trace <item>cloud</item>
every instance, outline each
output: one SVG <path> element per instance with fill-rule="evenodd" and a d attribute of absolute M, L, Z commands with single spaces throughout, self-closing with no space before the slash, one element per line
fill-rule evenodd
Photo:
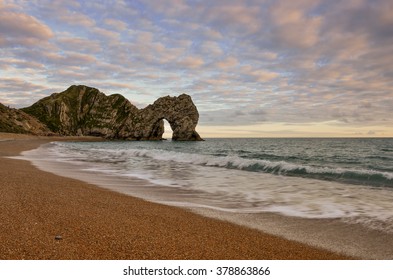
<path fill-rule="evenodd" d="M 61 48 L 65 50 L 73 51 L 78 50 L 78 52 L 95 53 L 102 51 L 102 48 L 99 42 L 93 40 L 80 37 L 76 37 L 71 35 L 72 34 L 67 34 L 67 35 L 59 37 L 56 41 Z"/>
<path fill-rule="evenodd" d="M 44 64 L 33 61 L 27 61 L 22 59 L 10 58 L 4 58 L 0 59 L 0 65 L 4 65 L 4 69 L 5 69 L 9 68 L 6 66 L 15 66 L 16 68 L 27 69 L 32 69 L 36 70 L 39 69 L 41 70 L 45 68 L 45 66 Z"/>
<path fill-rule="evenodd" d="M 262 115 L 266 115 L 266 114 L 265 110 L 264 110 L 260 108 L 256 108 L 258 109 L 254 109 L 249 112 L 250 115 L 258 115 L 256 116 Z"/>
<path fill-rule="evenodd" d="M 151 0 L 146 0 L 145 2 L 149 7 L 149 8 L 154 10 L 157 12 L 165 14 L 169 16 L 176 16 L 183 13 L 188 10 L 190 9 L 190 8 L 184 0 L 163 0 L 159 1 Z"/>
<path fill-rule="evenodd" d="M 20 8 L 28 10 L 36 11 L 37 16 L 48 21 L 56 23 L 58 28 L 65 29 L 72 28 L 76 26 L 85 29 L 93 27 L 96 25 L 96 21 L 85 13 L 81 12 L 82 7 L 85 3 L 89 3 L 90 1 L 81 2 L 74 0 L 67 1 L 55 0 L 41 0 L 39 1 L 30 1 L 27 3 L 19 2 L 18 5 Z"/>
<path fill-rule="evenodd" d="M 354 2 L 350 5 L 348 4 L 339 9 L 338 5 L 332 7 L 327 15 L 327 16 L 332 17 L 334 16 L 335 24 L 328 26 L 331 28 L 347 34 L 354 34 L 367 36 L 369 40 L 376 42 L 385 41 L 392 42 L 393 32 L 391 26 L 393 22 L 393 16 L 389 13 L 393 11 L 391 0 L 376 0 L 374 1 Z"/>
<path fill-rule="evenodd" d="M 47 87 L 19 78 L 0 78 L 0 103 L 1 103 L 15 107 L 20 107 L 27 106 L 32 104 L 32 100 L 34 100 L 38 97 L 45 97 L 42 93 Z"/>
<path fill-rule="evenodd" d="M 92 34 L 93 38 L 96 38 L 102 41 L 106 41 L 109 40 L 113 42 L 118 42 L 118 41 L 120 37 L 120 33 L 115 31 L 109 30 L 105 28 L 98 27 L 94 27 L 89 29 L 89 32 Z"/>
<path fill-rule="evenodd" d="M 221 56 L 223 53 L 223 51 L 218 42 L 212 41 L 204 41 L 201 45 L 201 52 L 206 56 Z"/>
<path fill-rule="evenodd" d="M 127 23 L 123 21 L 115 19 L 107 18 L 109 19 L 105 19 L 104 22 L 107 26 L 112 28 L 118 31 L 123 31 L 127 29 Z"/>
<path fill-rule="evenodd" d="M 261 27 L 261 18 L 259 17 L 260 9 L 261 5 L 246 5 L 239 1 L 232 2 L 231 5 L 226 5 L 221 1 L 214 1 L 211 8 L 210 7 L 204 11 L 204 17 L 214 26 L 219 30 L 229 30 L 239 32 L 255 33 L 259 31 Z"/>
<path fill-rule="evenodd" d="M 262 69 L 255 69 L 251 66 L 250 65 L 246 65 L 241 67 L 242 74 L 250 78 L 255 81 L 260 82 L 262 83 L 267 82 L 278 77 L 280 75 L 277 73 Z"/>
<path fill-rule="evenodd" d="M 15 78 L 0 78 L 1 81 L 0 86 L 1 90 L 12 91 L 24 89 L 24 91 L 41 89 L 45 88 L 41 86 L 27 81 L 23 79 Z"/>
<path fill-rule="evenodd" d="M 248 131 L 247 125 L 262 124 L 268 131 L 279 132 L 265 123 L 277 123 L 283 135 L 290 131 L 309 131 L 310 124 L 319 123 L 321 129 L 336 129 L 342 133 L 347 129 L 351 133 L 374 131 L 381 135 L 391 128 L 393 101 L 393 28 L 392 4 L 390 0 L 298 0 L 190 1 L 182 0 L 144 1 L 63 1 L 41 0 L 37 1 L 12 1 L 0 2 L 0 66 L 2 77 L 9 85 L 0 88 L 0 98 L 16 103 L 26 103 L 22 90 L 24 80 L 27 89 L 32 88 L 29 98 L 37 97 L 51 89 L 61 90 L 73 83 L 87 84 L 104 89 L 107 93 L 120 92 L 139 104 L 144 105 L 163 95 L 186 92 L 192 96 L 200 111 L 201 121 L 204 125 L 241 125 Z"/>
<path fill-rule="evenodd" d="M 4 9 L 0 9 L 0 32 L 2 39 L 0 42 L 0 46 L 17 44 L 28 45 L 33 45 L 38 43 L 43 40 L 47 40 L 53 37 L 53 32 L 48 26 L 41 22 L 36 18 L 27 14 L 21 13 L 16 12 Z"/>
<path fill-rule="evenodd" d="M 192 69 L 200 68 L 204 63 L 204 61 L 202 58 L 198 57 L 197 57 L 187 56 L 189 57 L 180 58 L 178 61 L 178 63 L 180 66 Z"/>
<path fill-rule="evenodd" d="M 308 48 L 313 46 L 319 41 L 319 32 L 322 21 L 322 17 L 310 14 L 310 10 L 316 5 L 317 1 L 290 1 L 280 0 L 274 2 L 269 11 L 269 15 L 272 21 L 271 31 L 272 37 L 279 46 L 283 47 Z"/>
<path fill-rule="evenodd" d="M 68 51 L 69 52 L 64 52 L 63 54 L 55 53 L 50 53 L 46 54 L 46 60 L 54 66 L 58 67 L 62 65 L 65 66 L 69 65 L 70 66 L 77 66 L 90 65 L 96 62 L 96 57 L 95 57 L 91 55 Z"/>
<path fill-rule="evenodd" d="M 262 82 L 266 82 L 271 80 L 279 76 L 278 73 L 271 72 L 263 70 L 256 70 L 249 73 L 257 80 L 255 81 Z"/>
<path fill-rule="evenodd" d="M 225 69 L 232 68 L 238 65 L 238 59 L 237 59 L 234 57 L 228 57 L 223 60 L 216 63 L 216 67 L 220 68 L 221 69 Z"/>
<path fill-rule="evenodd" d="M 95 20 L 94 20 L 90 18 L 84 14 L 73 11 L 64 10 L 60 12 L 62 13 L 57 13 L 58 17 L 56 18 L 64 23 L 64 24 L 73 25 L 86 28 L 90 28 L 95 26 L 96 24 Z"/>
<path fill-rule="evenodd" d="M 134 1 L 120 0 L 112 1 L 85 1 L 81 2 L 86 6 L 86 8 L 99 17 L 103 16 L 105 18 L 109 18 L 112 20 L 117 20 L 125 22 L 130 19 L 138 17 L 138 11 L 132 6 L 136 3 Z"/>
<path fill-rule="evenodd" d="M 221 40 L 223 37 L 222 33 L 221 33 L 218 31 L 211 28 L 207 28 L 203 31 L 204 37 L 205 37 L 211 40 Z"/>

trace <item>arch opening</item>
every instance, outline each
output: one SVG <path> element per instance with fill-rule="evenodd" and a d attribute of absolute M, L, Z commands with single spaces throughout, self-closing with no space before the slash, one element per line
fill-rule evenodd
<path fill-rule="evenodd" d="M 164 124 L 164 134 L 163 132 L 162 138 L 169 140 L 172 139 L 173 135 L 173 131 L 171 127 L 171 126 L 168 121 L 164 118 L 163 120 Z"/>

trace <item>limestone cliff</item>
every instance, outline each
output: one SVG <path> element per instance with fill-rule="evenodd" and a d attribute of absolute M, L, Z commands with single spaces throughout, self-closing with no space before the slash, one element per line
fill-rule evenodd
<path fill-rule="evenodd" d="M 17 133 L 29 134 L 40 135 L 49 135 L 53 133 L 44 125 L 35 118 L 19 110 L 7 107 L 0 103 L 0 132 Z"/>
<path fill-rule="evenodd" d="M 55 93 L 50 96 L 40 100 L 31 106 L 21 110 L 34 116 L 49 127 L 52 131 L 64 135 L 89 135 L 100 136 L 111 139 L 144 140 L 161 140 L 164 129 L 163 119 L 166 119 L 170 124 L 173 131 L 173 140 L 185 141 L 192 140 L 202 140 L 195 130 L 199 116 L 198 112 L 192 101 L 190 96 L 184 94 L 177 97 L 164 97 L 159 99 L 145 108 L 140 110 L 133 105 L 126 99 L 122 96 L 118 94 L 107 96 L 97 89 L 85 86 L 73 86 L 60 93 Z"/>
<path fill-rule="evenodd" d="M 172 97 L 168 96 L 160 98 L 150 105 L 145 108 L 140 110 L 136 116 L 128 122 L 124 126 L 121 134 L 129 135 L 128 138 L 144 140 L 160 140 L 164 131 L 164 124 L 163 119 L 166 119 L 169 123 L 173 132 L 172 139 L 178 141 L 198 141 L 202 140 L 198 133 L 195 130 L 199 117 L 199 115 L 196 107 L 192 101 L 191 97 L 185 94 L 183 94 L 177 97 Z"/>
<path fill-rule="evenodd" d="M 49 127 L 53 131 L 62 135 L 81 135 L 102 136 L 108 138 L 118 138 L 117 132 L 126 120 L 128 118 L 136 113 L 138 109 L 122 96 L 117 94 L 115 95 L 107 96 L 96 89 L 84 86 L 72 86 L 60 93 L 55 93 L 50 96 L 40 100 L 29 107 L 22 109 L 25 112 L 34 116 Z"/>

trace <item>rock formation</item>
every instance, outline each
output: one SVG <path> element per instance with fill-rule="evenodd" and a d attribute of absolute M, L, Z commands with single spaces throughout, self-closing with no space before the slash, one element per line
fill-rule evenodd
<path fill-rule="evenodd" d="M 183 94 L 178 97 L 164 97 L 160 98 L 152 104 L 140 110 L 119 94 L 107 96 L 94 88 L 83 86 L 72 86 L 62 93 L 55 93 L 50 96 L 40 100 L 31 106 L 21 110 L 34 116 L 54 132 L 63 135 L 80 135 L 101 136 L 110 139 L 143 140 L 161 140 L 164 130 L 163 118 L 168 121 L 173 131 L 173 140 L 184 141 L 203 140 L 195 130 L 199 117 L 198 112 L 190 96 Z"/>
<path fill-rule="evenodd" d="M 195 130 L 199 117 L 198 111 L 192 101 L 191 97 L 185 94 L 183 94 L 177 97 L 172 97 L 168 96 L 160 98 L 150 105 L 145 108 L 140 110 L 131 123 L 126 122 L 126 124 L 120 134 L 126 135 L 130 132 L 132 132 L 128 138 L 143 140 L 161 140 L 164 130 L 164 124 L 163 119 L 166 119 L 169 123 L 173 132 L 172 140 L 183 141 L 197 141 L 202 140 L 198 133 Z"/>
<path fill-rule="evenodd" d="M 7 107 L 0 103 L 0 132 L 17 133 L 29 134 L 38 135 L 51 135 L 52 133 L 45 125 L 40 122 L 35 118 L 19 110 Z"/>
<path fill-rule="evenodd" d="M 22 109 L 25 112 L 34 116 L 49 127 L 54 132 L 64 135 L 80 135 L 103 136 L 109 138 L 118 138 L 117 132 L 128 117 L 135 115 L 138 109 L 121 95 L 115 95 L 107 96 L 96 89 L 84 86 L 71 86 L 66 91 L 59 93 L 55 93 L 50 96 L 40 100 L 29 107 Z"/>

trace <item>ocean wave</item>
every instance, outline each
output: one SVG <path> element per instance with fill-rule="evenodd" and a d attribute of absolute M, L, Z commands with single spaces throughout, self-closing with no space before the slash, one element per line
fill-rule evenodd
<path fill-rule="evenodd" d="M 228 156 L 205 155 L 199 154 L 192 154 L 172 151 L 160 150 L 135 149 L 119 150 L 113 150 L 103 149 L 97 152 L 110 154 L 118 159 L 125 157 L 144 157 L 162 161 L 168 161 L 220 168 L 235 169 L 252 172 L 263 172 L 277 175 L 290 176 L 327 180 L 356 184 L 368 185 L 382 187 L 393 187 L 393 172 L 383 172 L 375 170 L 363 169 L 338 168 L 329 167 L 308 165 L 288 162 L 286 161 L 277 161 L 257 159 L 246 159 L 236 155 Z"/>
<path fill-rule="evenodd" d="M 236 149 L 227 150 L 211 149 L 184 149 L 181 144 L 161 146 L 150 143 L 123 143 L 119 142 L 87 143 L 72 143 L 68 142 L 48 145 L 35 152 L 36 159 L 58 162 L 66 162 L 76 166 L 77 172 L 88 172 L 86 178 L 92 180 L 101 175 L 108 176 L 109 180 L 105 180 L 106 187 L 123 190 L 127 193 L 144 198 L 158 202 L 186 206 L 196 206 L 240 213 L 256 213 L 269 212 L 305 218 L 330 218 L 341 219 L 345 222 L 359 224 L 382 231 L 393 232 L 391 204 L 389 200 L 393 187 L 393 171 L 376 169 L 389 166 L 389 161 L 369 168 L 357 163 L 356 168 L 337 161 L 329 161 L 317 154 L 303 156 L 293 159 L 284 156 L 278 159 L 252 157 L 257 154 L 261 155 L 269 152 L 255 149 L 245 159 L 248 150 Z M 128 179 L 139 178 L 154 184 L 148 186 L 147 192 L 138 185 L 135 189 Z M 124 182 L 124 187 L 118 188 L 119 182 Z M 353 157 L 344 154 L 340 159 Z M 51 162 L 45 166 L 57 166 Z M 272 176 L 267 174 L 274 174 L 282 176 Z M 350 184 L 336 183 L 343 182 Z"/>

